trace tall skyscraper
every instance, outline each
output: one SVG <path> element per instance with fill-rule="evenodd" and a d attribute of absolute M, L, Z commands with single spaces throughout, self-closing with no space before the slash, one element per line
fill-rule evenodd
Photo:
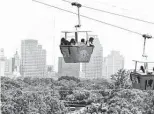
<path fill-rule="evenodd" d="M 5 74 L 5 62 L 6 58 L 4 56 L 4 49 L 0 49 L 0 76 L 5 76 L 4 72 Z"/>
<path fill-rule="evenodd" d="M 15 53 L 13 58 L 12 59 L 12 67 L 13 65 L 12 70 L 14 75 L 16 76 L 20 76 L 20 60 L 19 55 L 17 50 L 16 53 Z"/>
<path fill-rule="evenodd" d="M 97 36 L 94 36 L 94 47 L 95 45 L 93 52 L 91 56 L 90 62 L 88 63 L 82 63 L 82 72 L 81 79 L 82 77 L 88 79 L 93 79 L 102 78 L 102 70 L 103 54 L 103 48 L 101 44 L 100 43 L 99 38 L 98 40 Z"/>
<path fill-rule="evenodd" d="M 12 58 L 8 58 L 10 59 L 6 59 L 5 62 L 5 76 L 9 76 L 12 75 L 13 69 L 13 62 Z"/>
<path fill-rule="evenodd" d="M 33 40 L 32 39 L 28 40 L 22 40 L 21 45 L 21 75 L 24 76 L 29 76 L 44 77 L 46 73 L 45 74 L 46 66 L 46 50 L 42 49 L 42 46 L 40 45 L 38 45 L 38 41 L 37 40 Z"/>
<path fill-rule="evenodd" d="M 59 57 L 58 60 L 58 75 L 61 76 L 70 76 L 79 77 L 80 71 L 80 63 L 65 63 L 64 59 L 62 58 L 64 57 Z"/>
<path fill-rule="evenodd" d="M 107 78 L 111 78 L 109 77 L 114 74 L 119 70 L 124 68 L 124 58 L 122 55 L 121 56 L 119 51 L 111 51 L 111 55 L 110 53 L 107 57 L 104 58 L 103 65 L 103 76 Z"/>
<path fill-rule="evenodd" d="M 6 59 L 5 62 L 5 76 L 13 77 L 20 76 L 20 70 L 19 72 L 20 68 L 20 61 L 19 56 L 17 50 L 16 53 L 15 53 L 13 58 Z"/>

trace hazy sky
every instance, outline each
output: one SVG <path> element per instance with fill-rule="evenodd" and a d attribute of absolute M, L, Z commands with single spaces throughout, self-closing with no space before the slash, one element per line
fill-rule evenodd
<path fill-rule="evenodd" d="M 12 57 L 16 49 L 20 50 L 21 40 L 26 39 L 37 39 L 42 46 L 43 44 L 43 48 L 47 50 L 47 64 L 57 65 L 57 57 L 61 55 L 59 48 L 59 43 L 62 36 L 61 31 L 68 30 L 74 30 L 74 26 L 77 22 L 77 16 L 66 12 L 60 11 L 56 9 L 34 2 L 30 0 L 2 0 L 0 3 L 0 48 L 4 48 L 6 57 Z M 111 50 L 115 50 L 120 51 L 125 58 L 125 68 L 133 68 L 132 63 L 133 65 L 132 59 L 141 59 L 143 44 L 143 38 L 139 35 L 132 33 L 116 28 L 103 24 L 90 20 L 81 17 L 81 22 L 82 26 L 81 30 L 90 30 L 94 32 L 90 34 L 94 34 L 98 35 L 100 41 L 103 47 L 103 56 L 107 56 Z M 92 7 L 112 12 L 130 16 L 154 22 L 154 13 L 153 0 L 75 0 L 83 4 Z M 154 36 L 154 25 L 124 18 L 108 14 L 95 11 L 82 7 L 80 12 L 84 15 L 115 25 L 135 31 L 143 34 L 148 33 Z M 64 9 L 70 10 L 75 12 L 78 10 L 74 7 L 67 3 L 60 0 L 37 0 L 39 1 L 60 7 Z M 147 45 L 146 50 L 150 60 L 154 60 L 154 39 L 152 39 L 147 41 Z"/>

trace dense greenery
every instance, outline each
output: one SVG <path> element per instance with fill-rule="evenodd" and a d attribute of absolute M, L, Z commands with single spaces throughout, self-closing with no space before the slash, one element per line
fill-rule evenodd
<path fill-rule="evenodd" d="M 66 76 L 60 78 L 56 81 L 50 78 L 34 78 L 28 77 L 22 78 L 22 77 L 15 79 L 11 79 L 7 77 L 1 77 L 1 100 L 2 104 L 1 107 L 2 114 L 66 114 L 70 111 L 66 104 L 71 103 L 77 105 L 85 104 L 86 107 L 79 111 L 82 114 L 90 114 L 104 112 L 108 114 L 154 114 L 154 91 L 144 91 L 140 90 L 132 89 L 131 84 L 129 78 L 129 72 L 124 70 L 119 70 L 114 76 L 113 74 L 110 82 L 104 79 L 92 80 L 81 80 L 74 77 L 70 77 Z"/>

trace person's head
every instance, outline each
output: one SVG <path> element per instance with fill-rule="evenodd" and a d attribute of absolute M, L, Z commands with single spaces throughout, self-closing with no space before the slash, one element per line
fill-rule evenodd
<path fill-rule="evenodd" d="M 142 66 L 140 66 L 140 70 L 144 69 L 144 67 Z"/>
<path fill-rule="evenodd" d="M 74 44 L 75 46 L 75 42 L 76 43 L 74 38 L 73 37 L 70 41 L 70 43 Z"/>
<path fill-rule="evenodd" d="M 63 38 L 62 36 L 61 42 L 64 42 L 65 40 L 64 36 Z"/>
<path fill-rule="evenodd" d="M 75 43 L 75 39 L 73 37 L 70 41 L 71 43 Z"/>
<path fill-rule="evenodd" d="M 85 39 L 81 39 L 81 42 L 84 43 L 85 43 Z"/>
<path fill-rule="evenodd" d="M 142 72 L 145 73 L 144 67 L 142 66 L 140 66 L 140 70 L 144 71 Z"/>
<path fill-rule="evenodd" d="M 65 45 L 65 38 L 63 38 L 65 37 L 61 38 L 61 45 Z"/>
<path fill-rule="evenodd" d="M 93 43 L 94 38 L 92 37 L 90 37 L 89 40 L 89 42 Z"/>

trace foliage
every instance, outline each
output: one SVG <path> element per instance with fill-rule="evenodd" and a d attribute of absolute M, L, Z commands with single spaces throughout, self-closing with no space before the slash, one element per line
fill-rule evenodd
<path fill-rule="evenodd" d="M 60 76 L 62 77 L 58 78 L 58 81 L 63 80 L 68 80 L 68 81 L 72 80 L 78 83 L 80 82 L 80 79 L 77 78 L 72 76 Z"/>
<path fill-rule="evenodd" d="M 1 77 L 1 106 L 2 114 L 62 114 L 68 111 L 67 107 L 65 107 L 64 103 L 65 101 L 72 102 L 77 102 L 81 103 L 90 104 L 83 110 L 86 111 L 82 114 L 90 114 L 106 112 L 108 114 L 154 114 L 154 91 L 148 91 L 133 89 L 130 87 L 129 78 L 129 72 L 124 70 L 119 70 L 118 73 L 112 76 L 112 88 L 110 87 L 111 83 L 106 80 L 102 79 L 96 80 L 80 80 L 80 82 L 77 78 L 67 77 L 59 78 L 59 81 L 56 81 L 50 78 L 40 78 L 22 77 L 15 79 L 11 79 L 7 77 Z"/>
<path fill-rule="evenodd" d="M 113 85 L 110 86 L 110 88 L 112 88 L 117 89 L 122 88 L 126 89 L 131 88 L 131 83 L 129 78 L 130 74 L 130 72 L 123 69 L 120 69 L 117 73 L 111 76 L 111 80 L 113 81 Z"/>
<path fill-rule="evenodd" d="M 106 113 L 111 114 L 153 114 L 154 112 L 154 92 L 152 91 L 145 91 L 134 89 L 121 89 L 117 90 L 111 90 L 109 94 L 108 93 L 108 97 L 104 97 L 104 100 L 97 102 L 96 103 L 89 106 L 89 108 L 86 112 L 90 113 L 90 112 L 95 110 L 95 112 L 100 112 L 104 110 Z M 107 96 L 106 94 L 105 96 Z"/>

